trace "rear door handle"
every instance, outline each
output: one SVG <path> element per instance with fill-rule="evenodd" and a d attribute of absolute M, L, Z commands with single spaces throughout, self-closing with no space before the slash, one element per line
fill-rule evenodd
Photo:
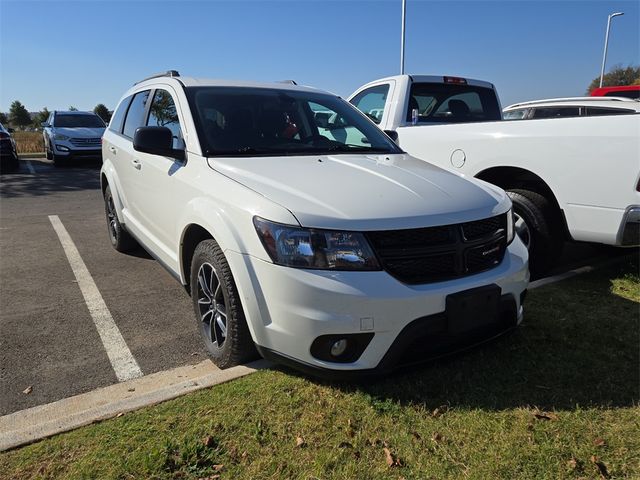
<path fill-rule="evenodd" d="M 132 161 L 133 167 L 139 170 L 140 170 L 142 165 L 138 159 L 133 159 Z"/>
<path fill-rule="evenodd" d="M 118 153 L 117 152 L 117 149 L 115 147 L 111 146 L 110 145 L 109 150 L 114 154 Z"/>

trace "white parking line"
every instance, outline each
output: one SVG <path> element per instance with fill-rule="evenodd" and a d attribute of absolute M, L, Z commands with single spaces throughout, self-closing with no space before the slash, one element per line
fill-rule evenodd
<path fill-rule="evenodd" d="M 31 174 L 35 174 L 36 173 L 35 169 L 32 164 L 31 161 L 27 160 L 25 161 L 27 168 Z"/>
<path fill-rule="evenodd" d="M 143 373 L 125 342 L 106 305 L 93 279 L 70 236 L 57 215 L 49 215 L 49 219 L 58 236 L 81 291 L 95 325 L 97 329 L 111 364 L 119 381 L 124 381 L 143 376 Z"/>

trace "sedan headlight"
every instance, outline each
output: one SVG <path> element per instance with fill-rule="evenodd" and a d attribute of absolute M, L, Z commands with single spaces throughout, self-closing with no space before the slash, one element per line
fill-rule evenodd
<path fill-rule="evenodd" d="M 55 134 L 54 136 L 54 140 L 59 140 L 64 141 L 69 139 L 69 137 L 65 135 L 61 134 Z"/>
<path fill-rule="evenodd" d="M 515 236 L 515 221 L 513 212 L 513 208 L 511 208 L 507 213 L 507 245 L 509 245 L 513 240 Z"/>
<path fill-rule="evenodd" d="M 336 270 L 354 270 L 363 271 L 380 270 L 379 264 L 370 246 L 362 233 L 352 232 L 311 229 L 271 222 L 259 217 L 254 217 L 254 224 L 257 232 L 268 254 L 275 264 L 298 268 Z"/>

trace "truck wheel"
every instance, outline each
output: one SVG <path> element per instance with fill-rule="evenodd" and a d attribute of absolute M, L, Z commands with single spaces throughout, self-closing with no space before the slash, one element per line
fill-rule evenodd
<path fill-rule="evenodd" d="M 512 189 L 507 192 L 513 203 L 513 208 L 516 221 L 516 232 L 527 247 L 529 254 L 529 267 L 532 275 L 539 276 L 551 269 L 561 255 L 564 243 L 562 226 L 557 213 L 548 200 L 543 196 L 533 191 L 518 189 Z"/>
<path fill-rule="evenodd" d="M 243 310 L 233 277 L 225 257 L 216 241 L 211 239 L 203 241 L 196 247 L 191 265 L 190 280 L 191 296 L 199 329 L 205 345 L 214 363 L 222 369 L 241 364 L 256 358 L 257 353 L 247 325 Z"/>
<path fill-rule="evenodd" d="M 138 247 L 136 240 L 125 230 L 119 221 L 117 215 L 114 200 L 109 186 L 107 186 L 104 195 L 105 211 L 109 236 L 112 246 L 118 251 L 123 253 L 131 251 Z"/>

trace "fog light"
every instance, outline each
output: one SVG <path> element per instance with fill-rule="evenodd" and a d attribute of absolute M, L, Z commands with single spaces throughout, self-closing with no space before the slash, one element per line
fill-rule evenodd
<path fill-rule="evenodd" d="M 332 344 L 330 350 L 330 352 L 333 357 L 338 357 L 343 354 L 346 350 L 348 345 L 348 341 L 345 339 L 340 339 Z"/>
<path fill-rule="evenodd" d="M 64 152 L 68 152 L 71 150 L 67 147 L 62 145 L 57 145 L 56 143 L 56 149 L 57 149 Z"/>

